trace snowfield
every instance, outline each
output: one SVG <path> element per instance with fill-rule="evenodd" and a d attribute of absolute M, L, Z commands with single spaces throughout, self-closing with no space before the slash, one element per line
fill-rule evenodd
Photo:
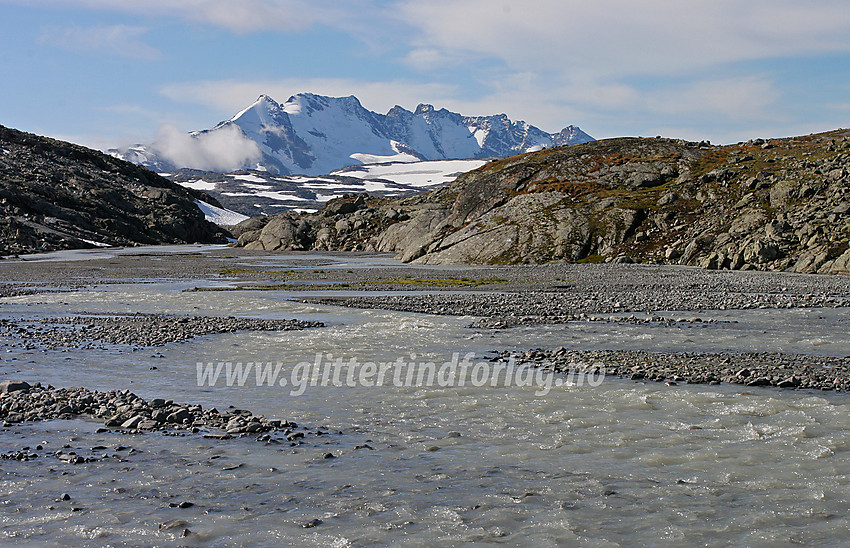
<path fill-rule="evenodd" d="M 485 160 L 472 159 L 382 163 L 346 167 L 321 176 L 312 177 L 303 175 L 283 176 L 264 171 L 244 171 L 228 174 L 205 173 L 201 179 L 196 171 L 172 174 L 171 179 L 184 186 L 207 192 L 232 212 L 249 216 L 275 215 L 287 210 L 296 211 L 318 210 L 329 201 L 347 194 L 369 193 L 374 195 L 390 197 L 420 193 L 452 181 L 460 174 L 480 167 L 485 164 Z M 234 223 L 214 221 L 221 225 Z"/>
<path fill-rule="evenodd" d="M 181 186 L 196 190 L 203 191 L 212 191 L 216 189 L 216 183 L 212 182 L 208 182 L 201 179 L 185 182 L 180 182 Z"/>
<path fill-rule="evenodd" d="M 235 225 L 249 218 L 248 216 L 226 209 L 221 208 L 196 200 L 195 202 L 201 211 L 205 214 L 206 220 L 218 225 Z"/>
<path fill-rule="evenodd" d="M 360 178 L 365 181 L 386 180 L 399 184 L 417 187 L 428 187 L 452 181 L 460 174 L 476 169 L 487 162 L 483 160 L 442 160 L 399 164 L 379 164 L 364 166 L 355 166 L 332 172 L 341 175 Z"/>

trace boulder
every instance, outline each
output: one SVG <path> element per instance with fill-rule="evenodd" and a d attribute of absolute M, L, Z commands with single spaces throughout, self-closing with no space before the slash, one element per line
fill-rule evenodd
<path fill-rule="evenodd" d="M 18 391 L 26 391 L 30 389 L 30 385 L 24 381 L 9 380 L 5 380 L 0 383 L 0 393 L 10 393 Z"/>
<path fill-rule="evenodd" d="M 322 209 L 321 213 L 326 216 L 332 216 L 348 214 L 357 211 L 366 207 L 365 197 L 362 194 L 357 196 L 346 196 L 332 200 Z"/>

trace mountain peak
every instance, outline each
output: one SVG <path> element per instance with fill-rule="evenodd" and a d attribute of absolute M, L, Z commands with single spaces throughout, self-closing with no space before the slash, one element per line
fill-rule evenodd
<path fill-rule="evenodd" d="M 211 129 L 190 134 L 202 154 L 189 154 L 186 150 L 170 151 L 158 142 L 142 151 L 115 151 L 118 155 L 164 171 L 184 167 L 205 168 L 197 163 L 196 158 L 210 158 L 220 155 L 220 150 L 243 151 L 247 168 L 259 168 L 282 174 L 324 175 L 340 168 L 361 163 L 421 160 L 472 159 L 502 157 L 558 145 L 585 142 L 593 139 L 573 125 L 556 134 L 550 134 L 524 122 L 513 122 L 505 115 L 469 117 L 425 103 L 419 104 L 413 113 L 397 104 L 384 115 L 365 109 L 356 96 L 332 97 L 300 92 L 281 105 L 264 93 L 254 103 L 229 120 Z M 184 158 L 192 158 L 196 165 L 184 166 Z"/>
<path fill-rule="evenodd" d="M 414 114 L 406 109 L 398 105 L 394 105 L 387 113 L 387 117 L 397 117 L 401 116 L 405 114 Z"/>

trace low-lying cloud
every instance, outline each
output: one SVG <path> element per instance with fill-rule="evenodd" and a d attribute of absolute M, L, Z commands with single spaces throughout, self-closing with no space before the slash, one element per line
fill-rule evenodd
<path fill-rule="evenodd" d="M 194 134 L 188 134 L 170 125 L 160 126 L 157 139 L 152 147 L 157 154 L 180 168 L 227 172 L 250 166 L 260 160 L 262 155 L 258 145 L 244 135 L 237 126 L 227 125 L 213 131 Z"/>

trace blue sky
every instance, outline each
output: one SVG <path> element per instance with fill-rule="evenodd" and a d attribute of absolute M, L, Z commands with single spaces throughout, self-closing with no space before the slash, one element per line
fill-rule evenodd
<path fill-rule="evenodd" d="M 0 0 L 0 124 L 100 148 L 151 141 L 167 127 L 187 131 L 209 127 L 230 117 L 264 93 L 282 102 L 297 92 L 358 96 L 365 107 L 384 113 L 396 103 L 411 110 L 421 101 L 469 115 L 506 114 L 552 132 L 574 123 L 597 138 L 627 135 L 664 136 L 731 142 L 752 138 L 795 135 L 850 126 L 850 2 L 842 1 L 730 0 L 693 1 L 665 0 L 527 0 L 521 3 L 492 0 L 145 0 Z"/>

